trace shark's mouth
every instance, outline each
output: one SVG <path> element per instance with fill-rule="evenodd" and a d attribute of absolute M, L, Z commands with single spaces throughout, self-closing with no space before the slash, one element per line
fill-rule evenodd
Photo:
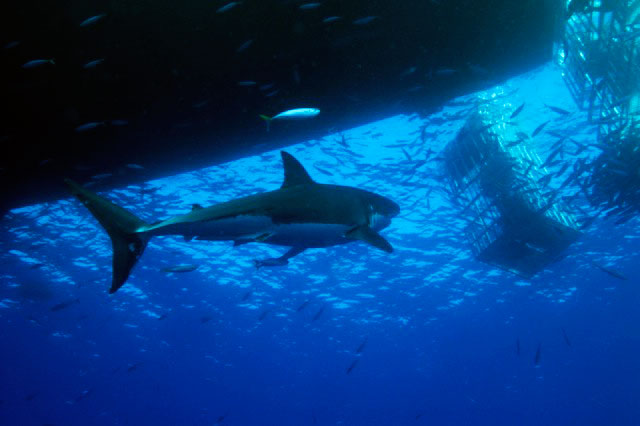
<path fill-rule="evenodd" d="M 389 225 L 391 221 L 389 217 L 385 215 L 381 214 L 377 212 L 372 212 L 369 216 L 369 227 L 375 230 L 380 230 L 384 228 Z"/>

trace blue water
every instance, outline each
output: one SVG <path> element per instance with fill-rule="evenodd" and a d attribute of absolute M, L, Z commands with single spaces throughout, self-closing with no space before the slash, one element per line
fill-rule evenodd
<path fill-rule="evenodd" d="M 550 64 L 485 91 L 456 99 L 431 116 L 401 115 L 287 147 L 318 182 L 354 186 L 377 192 L 396 201 L 403 211 L 382 233 L 396 249 L 391 255 L 358 243 L 303 252 L 284 268 L 254 269 L 252 259 L 278 256 L 284 249 L 260 244 L 239 245 L 154 237 L 126 285 L 114 295 L 107 294 L 111 278 L 111 247 L 107 236 L 79 201 L 71 198 L 15 210 L 2 220 L 0 310 L 2 349 L 0 356 L 0 423 L 16 425 L 74 424 L 235 425 L 625 425 L 640 424 L 640 295 L 637 260 L 640 234 L 636 218 L 619 227 L 599 218 L 568 251 L 568 256 L 528 281 L 474 260 L 464 237 L 464 222 L 444 191 L 440 162 L 424 162 L 428 149 L 437 153 L 452 140 L 478 99 L 500 102 L 508 112 L 527 102 L 516 122 L 527 133 L 550 118 L 547 130 L 570 132 L 577 141 L 594 142 L 596 130 L 576 107 L 564 86 L 559 68 Z M 275 151 L 102 194 L 150 222 L 189 211 L 193 203 L 207 205 L 279 187 L 283 176 L 279 153 Z M 529 145 L 544 159 L 555 139 L 545 132 Z M 199 269 L 188 273 L 164 273 L 160 269 L 177 264 L 196 264 Z M 622 273 L 630 279 L 621 281 L 592 266 L 592 260 Z M 545 102 L 571 111 L 566 118 L 549 111 Z M 60 302 L 71 302 L 66 308 L 50 310 Z M 538 366 L 534 361 L 537 346 L 541 348 Z M 362 352 L 355 351 L 367 339 Z"/>

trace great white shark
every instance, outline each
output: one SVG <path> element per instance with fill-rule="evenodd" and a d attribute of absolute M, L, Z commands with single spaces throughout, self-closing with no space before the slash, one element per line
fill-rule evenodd
<path fill-rule="evenodd" d="M 151 224 L 146 223 L 125 209 L 92 192 L 69 179 L 65 180 L 71 191 L 89 210 L 110 236 L 113 252 L 112 284 L 109 293 L 114 293 L 125 283 L 132 269 L 142 254 L 150 238 L 159 235 L 181 235 L 187 240 L 233 241 L 235 245 L 256 242 L 291 247 L 282 257 L 256 260 L 256 267 L 286 265 L 289 259 L 309 248 L 320 248 L 360 241 L 390 253 L 393 249 L 389 242 L 377 232 L 390 225 L 391 219 L 401 211 L 396 203 L 378 194 L 352 187 L 315 183 L 298 160 L 288 153 L 281 151 L 285 179 L 279 189 L 243 197 L 204 208 L 195 204 L 191 212 Z"/>

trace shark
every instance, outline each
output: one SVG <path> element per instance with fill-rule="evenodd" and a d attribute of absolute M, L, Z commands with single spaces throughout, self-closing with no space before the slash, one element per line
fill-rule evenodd
<path fill-rule="evenodd" d="M 392 245 L 378 232 L 391 224 L 391 219 L 399 214 L 400 208 L 395 202 L 381 195 L 354 187 L 316 183 L 299 161 L 289 153 L 281 150 L 284 178 L 281 188 L 235 199 L 206 207 L 194 204 L 190 212 L 153 223 L 147 223 L 132 213 L 69 179 L 64 179 L 71 192 L 91 213 L 108 234 L 112 244 L 112 280 L 109 294 L 114 293 L 124 285 L 152 237 L 169 235 L 182 236 L 185 240 L 224 241 L 233 241 L 234 246 L 250 243 L 262 243 L 290 247 L 281 257 L 255 260 L 255 267 L 284 266 L 293 257 L 310 248 L 323 248 L 359 241 L 389 253 L 393 252 Z"/>

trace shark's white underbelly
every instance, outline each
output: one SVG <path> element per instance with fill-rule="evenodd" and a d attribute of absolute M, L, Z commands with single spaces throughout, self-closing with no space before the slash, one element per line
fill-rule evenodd
<path fill-rule="evenodd" d="M 182 235 L 188 238 L 216 241 L 259 242 L 287 246 L 310 247 L 324 247 L 346 243 L 353 240 L 345 238 L 345 234 L 351 227 L 345 225 L 335 224 L 309 223 L 274 224 L 269 216 L 251 216 L 250 215 L 202 222 L 186 222 L 173 224 L 154 229 L 150 234 L 157 235 Z"/>
<path fill-rule="evenodd" d="M 345 233 L 350 230 L 350 227 L 344 225 L 334 224 L 304 223 L 306 224 L 297 224 L 275 225 L 273 235 L 264 241 L 271 244 L 288 246 L 309 247 L 324 247 L 347 243 L 352 240 L 345 238 Z"/>

